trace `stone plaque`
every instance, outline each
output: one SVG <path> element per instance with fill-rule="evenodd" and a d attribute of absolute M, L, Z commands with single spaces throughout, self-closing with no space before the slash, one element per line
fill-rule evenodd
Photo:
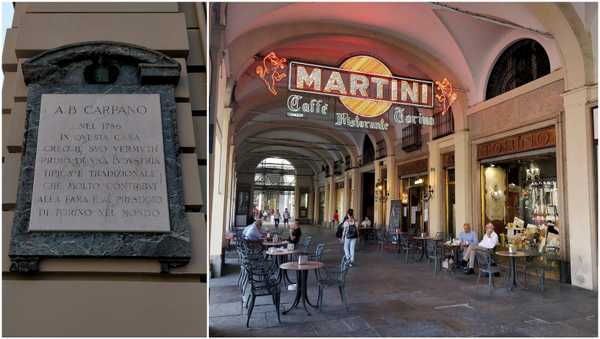
<path fill-rule="evenodd" d="M 170 231 L 159 94 L 43 94 L 41 100 L 40 115 L 29 231 L 89 231 L 166 232 Z"/>
<path fill-rule="evenodd" d="M 46 51 L 24 62 L 22 66 L 23 78 L 27 87 L 27 105 L 19 183 L 8 254 L 11 261 L 10 271 L 23 273 L 39 271 L 41 259 L 56 258 L 75 260 L 79 258 L 134 258 L 159 260 L 161 273 L 168 273 L 172 268 L 187 264 L 191 257 L 191 227 L 186 217 L 182 175 L 177 128 L 175 90 L 182 69 L 178 62 L 158 52 L 130 44 L 98 41 L 73 44 Z"/>

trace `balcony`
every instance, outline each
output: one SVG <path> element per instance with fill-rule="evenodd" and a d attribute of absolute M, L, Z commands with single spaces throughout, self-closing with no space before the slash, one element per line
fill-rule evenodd
<path fill-rule="evenodd" d="M 419 124 L 412 124 L 407 126 L 402 129 L 402 144 L 401 148 L 406 152 L 411 152 L 420 149 L 422 144 L 421 125 Z"/>
<path fill-rule="evenodd" d="M 439 112 L 434 114 L 434 124 L 432 130 L 432 139 L 437 139 L 454 133 L 454 127 L 453 114 L 451 109 L 443 115 Z"/>

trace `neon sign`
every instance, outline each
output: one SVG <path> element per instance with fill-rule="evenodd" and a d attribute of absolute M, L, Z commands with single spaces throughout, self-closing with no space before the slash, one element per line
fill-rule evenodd
<path fill-rule="evenodd" d="M 405 106 L 434 109 L 434 101 L 440 104 L 442 114 L 446 113 L 457 98 L 451 83 L 445 78 L 441 81 L 433 81 L 393 75 L 389 69 L 382 61 L 370 56 L 361 55 L 348 58 L 338 67 L 327 66 L 296 61 L 291 61 L 277 56 L 274 52 L 269 52 L 256 67 L 256 72 L 272 95 L 278 95 L 277 85 L 287 76 L 288 87 L 287 116 L 298 118 L 308 117 L 322 120 L 333 118 L 335 126 L 343 127 L 387 130 L 390 123 L 434 125 L 434 117 L 425 115 L 418 111 L 413 115 L 405 111 Z M 329 96 L 333 101 L 336 97 L 350 113 L 336 111 L 334 102 L 323 100 L 322 96 Z M 378 121 L 372 120 L 377 117 Z"/>
<path fill-rule="evenodd" d="M 387 66 L 377 59 L 370 56 L 354 56 L 343 62 L 340 68 L 292 61 L 289 66 L 288 90 L 292 91 L 332 96 L 338 97 L 344 106 L 351 112 L 363 117 L 376 117 L 388 111 L 392 104 L 429 108 L 433 108 L 433 81 L 393 76 Z"/>
<path fill-rule="evenodd" d="M 446 77 L 441 81 L 435 81 L 437 92 L 439 93 L 435 95 L 437 100 L 441 103 L 442 107 L 441 113 L 443 114 L 447 113 L 450 108 L 454 102 L 457 98 L 457 94 L 454 91 L 452 85 Z"/>
<path fill-rule="evenodd" d="M 266 86 L 269 91 L 274 95 L 278 94 L 276 87 L 276 83 L 280 81 L 287 76 L 285 73 L 279 71 L 285 69 L 287 65 L 287 59 L 277 57 L 274 52 L 271 52 L 263 58 L 262 65 L 258 65 L 255 71 L 258 76 L 262 79 Z"/>

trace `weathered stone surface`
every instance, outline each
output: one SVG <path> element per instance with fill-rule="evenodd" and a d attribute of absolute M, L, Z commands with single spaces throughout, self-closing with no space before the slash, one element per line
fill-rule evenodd
<path fill-rule="evenodd" d="M 28 86 L 26 131 L 16 207 L 9 256 L 15 257 L 79 257 L 83 256 L 104 257 L 131 257 L 169 259 L 168 267 L 176 266 L 173 260 L 183 263 L 188 262 L 191 255 L 190 226 L 186 220 L 184 210 L 181 167 L 177 151 L 176 105 L 174 96 L 173 69 L 181 69 L 177 62 L 159 53 L 141 47 L 120 43 L 96 42 L 87 44 L 75 44 L 48 51 L 26 62 L 22 67 L 25 80 Z M 41 101 L 42 94 L 159 94 L 170 226 L 170 233 L 129 232 L 32 232 L 28 230 L 29 224 Z M 118 75 L 113 83 L 88 83 L 84 76 L 84 69 L 94 63 L 118 66 Z M 143 84 L 140 78 L 139 64 L 166 65 L 165 70 L 165 83 L 154 82 Z"/>
<path fill-rule="evenodd" d="M 31 215 L 29 231 L 127 231 L 168 232 L 170 228 L 168 216 L 160 105 L 159 94 L 43 94 L 41 102 L 40 127 L 38 132 Z"/>

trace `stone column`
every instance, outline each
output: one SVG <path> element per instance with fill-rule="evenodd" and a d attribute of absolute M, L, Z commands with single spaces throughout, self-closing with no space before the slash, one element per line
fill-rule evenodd
<path fill-rule="evenodd" d="M 443 205 L 444 190 L 442 178 L 443 172 L 439 143 L 435 141 L 431 141 L 428 144 L 429 149 L 428 166 L 429 179 L 428 177 L 429 185 L 433 190 L 433 195 L 428 203 L 429 207 L 429 218 L 428 222 L 429 228 L 429 233 L 433 235 L 437 232 L 443 232 L 443 218 L 444 214 Z M 424 188 L 428 191 L 428 186 Z"/>
<path fill-rule="evenodd" d="M 329 212 L 328 219 L 330 220 L 332 219 L 336 209 L 336 194 L 337 196 L 336 188 L 336 184 L 335 175 L 336 174 L 332 173 L 329 179 L 329 184 L 330 188 L 329 190 L 330 194 L 329 199 Z"/>
<path fill-rule="evenodd" d="M 386 215 L 384 216 L 385 224 L 389 226 L 389 216 L 391 208 L 391 200 L 399 200 L 398 174 L 397 172 L 396 159 L 394 155 L 390 155 L 386 158 L 387 176 L 387 184 L 388 198 L 386 202 Z"/>
<path fill-rule="evenodd" d="M 299 212 L 300 208 L 300 188 L 298 180 L 296 180 L 296 182 L 294 194 L 294 209 L 293 213 L 292 220 L 298 218 L 299 218 L 300 214 Z"/>
<path fill-rule="evenodd" d="M 567 207 L 568 233 L 572 284 L 583 288 L 597 290 L 597 228 L 595 212 L 596 203 L 593 161 L 593 124 L 591 110 L 588 103 L 597 99 L 596 94 L 596 86 L 585 86 L 563 94 L 564 108 L 564 151 L 565 161 L 557 160 L 558 164 L 564 163 L 565 168 Z M 564 248 L 566 244 L 561 244 L 561 249 Z M 561 230 L 565 230 L 564 225 Z"/>
<path fill-rule="evenodd" d="M 382 215 L 382 211 L 383 205 L 377 198 L 374 205 L 374 223 L 375 227 L 379 228 L 383 227 L 384 219 Z M 381 160 L 375 160 L 374 164 L 375 172 L 375 188 L 372 193 L 377 197 L 377 191 L 376 187 L 380 180 L 382 176 L 382 171 Z"/>
<path fill-rule="evenodd" d="M 360 203 L 362 194 L 360 178 L 360 173 L 357 168 L 353 168 L 350 172 L 351 176 L 352 176 L 351 187 L 352 192 L 350 205 L 352 209 L 353 208 L 355 215 L 359 216 L 361 219 L 365 217 L 362 214 Z"/>
<path fill-rule="evenodd" d="M 350 181 L 350 171 L 346 171 L 344 174 L 344 187 L 343 208 L 343 212 L 341 210 L 340 213 L 347 213 L 345 212 L 350 208 L 351 204 L 350 200 L 351 198 L 351 194 L 352 190 L 350 186 L 351 185 Z"/>
<path fill-rule="evenodd" d="M 329 182 L 329 178 L 325 177 L 324 192 L 324 199 L 323 222 L 326 226 L 331 219 L 331 215 L 330 217 L 329 213 L 330 187 Z"/>
<path fill-rule="evenodd" d="M 454 156 L 455 176 L 455 218 L 456 222 L 455 227 L 454 234 L 457 235 L 462 231 L 462 225 L 465 223 L 472 223 L 472 210 L 473 206 L 472 199 L 472 172 L 470 136 L 468 129 L 463 131 L 455 132 L 454 136 L 455 146 Z M 474 230 L 478 229 L 477 225 L 472 225 Z"/>
<path fill-rule="evenodd" d="M 316 177 L 313 183 L 313 202 L 312 207 L 313 205 L 312 213 L 311 213 L 313 221 L 313 224 L 317 224 L 318 220 L 319 206 L 319 191 L 318 180 Z"/>

